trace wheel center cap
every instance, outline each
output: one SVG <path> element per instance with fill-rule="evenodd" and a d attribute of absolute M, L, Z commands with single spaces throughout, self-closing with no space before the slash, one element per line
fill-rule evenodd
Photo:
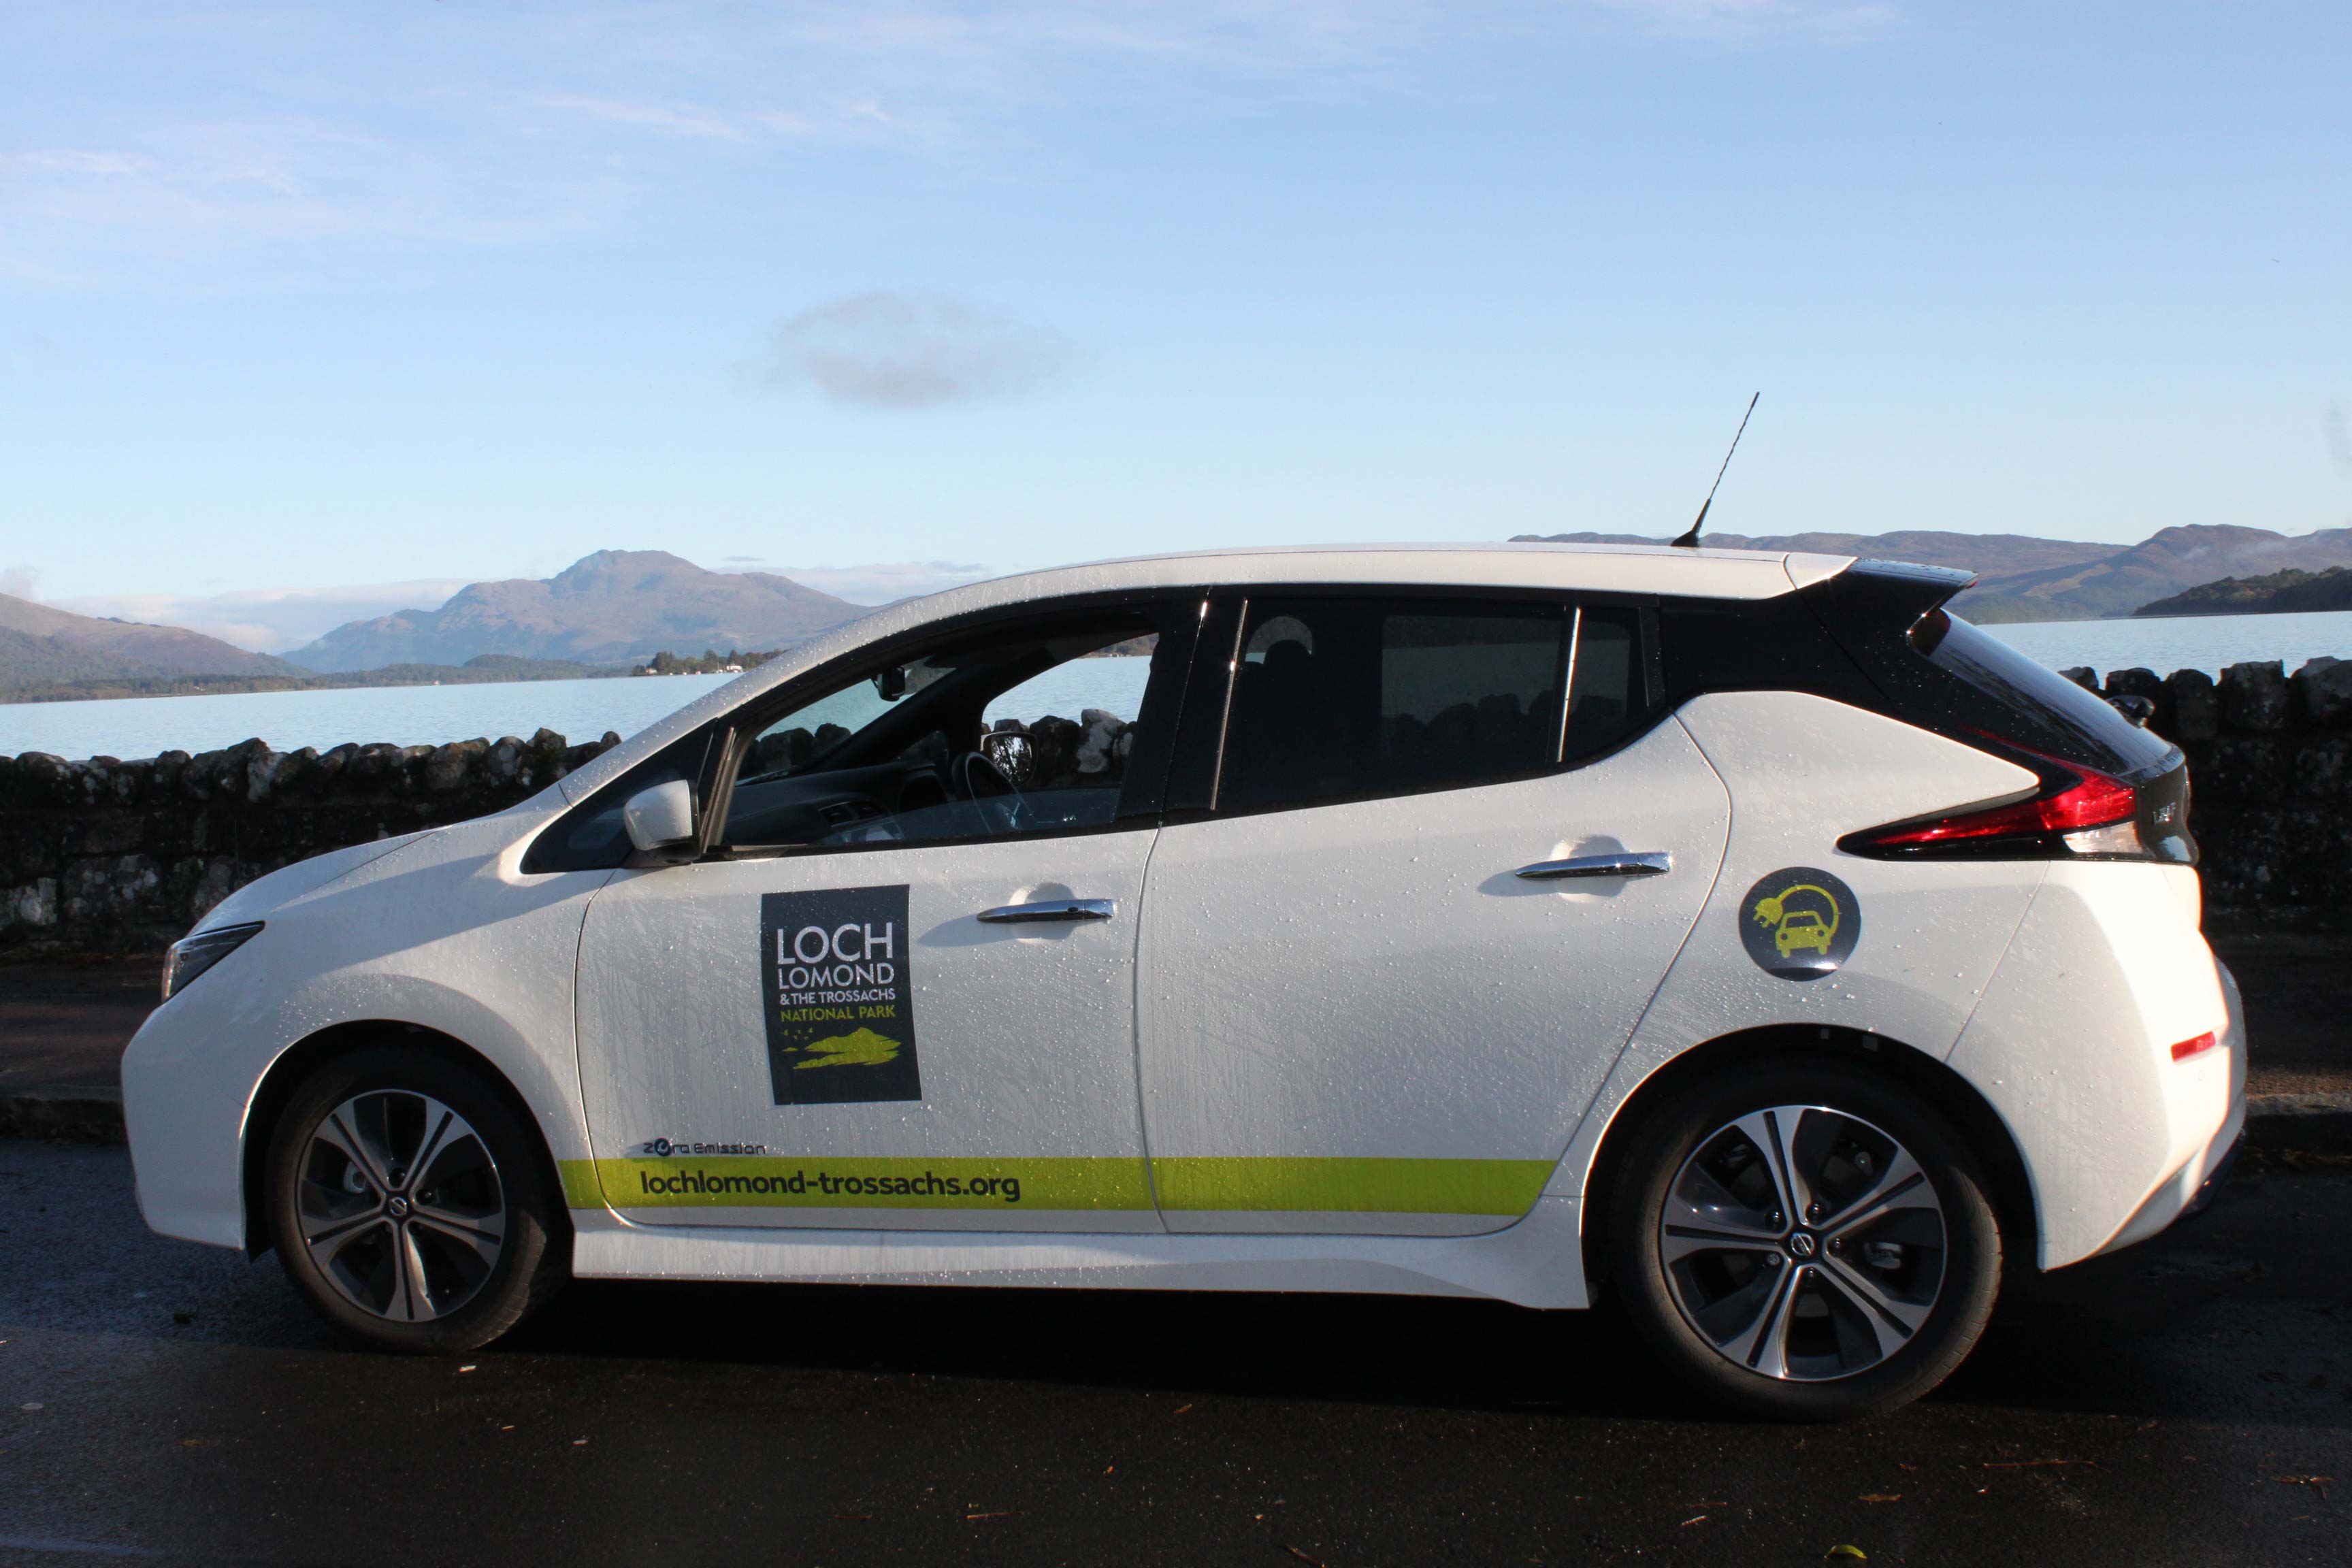
<path fill-rule="evenodd" d="M 1817 1244 L 1815 1237 L 1810 1231 L 1797 1230 L 1787 1239 L 1786 1247 L 1791 1257 L 1800 1260 L 1807 1260 L 1814 1257 Z"/>
<path fill-rule="evenodd" d="M 410 1211 L 410 1201 L 404 1196 L 396 1195 L 391 1198 L 387 1205 L 387 1211 L 392 1218 L 400 1219 L 406 1217 Z"/>

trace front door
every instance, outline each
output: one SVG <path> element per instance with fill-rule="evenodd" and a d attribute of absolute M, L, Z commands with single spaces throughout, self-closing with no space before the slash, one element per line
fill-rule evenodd
<path fill-rule="evenodd" d="M 1255 595 L 1222 619 L 1234 680 L 1212 810 L 1163 829 L 1150 868 L 1140 961 L 1140 1072 L 1157 1195 L 1171 1230 L 1463 1235 L 1497 1229 L 1528 1211 L 1703 905 L 1724 849 L 1729 806 L 1721 783 L 1677 723 L 1658 718 L 1638 607 L 1524 600 L 1465 601 Z M 1585 872 L 1639 855 L 1665 858 L 1604 875 L 1521 876 L 1522 868 Z"/>
<path fill-rule="evenodd" d="M 1027 1230 L 1159 1230 L 1144 1163 L 1134 1077 L 1133 964 L 1145 868 L 1157 830 L 1145 740 L 1174 700 L 1153 665 L 1181 683 L 1182 650 L 1155 658 L 1150 607 L 1010 627 L 790 698 L 790 710 L 732 720 L 734 764 L 710 792 L 726 821 L 709 857 L 689 865 L 621 871 L 589 907 L 576 989 L 583 1095 L 605 1201 L 639 1224 Z"/>

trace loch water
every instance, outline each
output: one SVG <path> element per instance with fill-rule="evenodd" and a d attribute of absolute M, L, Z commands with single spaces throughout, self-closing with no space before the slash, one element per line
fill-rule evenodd
<path fill-rule="evenodd" d="M 38 751 L 70 758 L 152 756 L 170 749 L 199 753 L 258 737 L 278 752 L 357 743 L 436 744 L 470 738 L 527 737 L 544 726 L 577 743 L 613 731 L 627 736 L 738 676 L 683 676 L 234 694 L 0 705 L 0 755 Z M 2281 659 L 2289 672 L 2317 655 L 2352 658 L 2352 611 L 2317 613 L 2002 625 L 1985 628 L 2049 668 L 2202 669 L 2211 673 L 2246 660 Z M 1084 707 L 1101 707 L 1132 719 L 1150 662 L 1146 658 L 1080 659 L 1048 672 L 1022 689 L 1019 718 L 1053 711 L 1076 720 Z"/>

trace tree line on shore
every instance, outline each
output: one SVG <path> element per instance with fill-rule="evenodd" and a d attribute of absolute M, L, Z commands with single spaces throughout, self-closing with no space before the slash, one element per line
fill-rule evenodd
<path fill-rule="evenodd" d="M 634 668 L 630 673 L 642 676 L 698 675 L 741 672 L 760 666 L 782 655 L 785 649 L 741 652 L 730 647 L 724 655 L 708 648 L 699 657 L 677 655 L 667 650 L 657 651 L 646 665 Z"/>

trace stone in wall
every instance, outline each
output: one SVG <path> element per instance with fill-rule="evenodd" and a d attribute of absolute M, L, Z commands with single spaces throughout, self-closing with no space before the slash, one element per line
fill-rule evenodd
<path fill-rule="evenodd" d="M 2166 681 L 2175 727 L 2168 737 L 2182 744 L 2214 740 L 2221 731 L 2221 709 L 2212 679 L 2200 670 L 2178 670 Z"/>
<path fill-rule="evenodd" d="M 2293 686 L 2305 714 L 2313 724 L 2325 727 L 2352 725 L 2352 663 L 2325 657 L 2309 659 L 2293 677 Z"/>
<path fill-rule="evenodd" d="M 2268 732 L 2285 729 L 2290 717 L 2289 689 L 2281 661 L 2273 660 L 2234 664 L 2224 670 L 2219 688 L 2223 721 L 2230 729 L 2255 732 Z"/>

